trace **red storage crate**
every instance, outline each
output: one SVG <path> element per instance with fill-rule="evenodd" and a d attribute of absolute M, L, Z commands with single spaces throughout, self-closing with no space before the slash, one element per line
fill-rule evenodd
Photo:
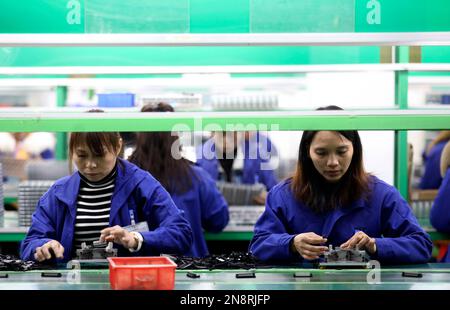
<path fill-rule="evenodd" d="M 167 257 L 109 257 L 110 284 L 113 289 L 118 290 L 171 290 L 174 288 L 175 280 L 175 270 L 177 265 Z"/>

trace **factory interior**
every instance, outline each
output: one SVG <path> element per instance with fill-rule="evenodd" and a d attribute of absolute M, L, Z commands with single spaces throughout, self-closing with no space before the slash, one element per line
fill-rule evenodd
<path fill-rule="evenodd" d="M 450 290 L 450 3 L 446 1 L 330 0 L 228 0 L 104 1 L 94 0 L 34 1 L 22 2 L 3 1 L 0 5 L 0 290 L 65 291 L 94 291 L 112 301 L 114 295 L 102 295 L 111 290 L 181 290 L 172 300 L 156 301 L 162 304 L 213 306 L 233 305 L 264 306 L 306 291 L 361 291 L 369 298 L 372 291 Z"/>

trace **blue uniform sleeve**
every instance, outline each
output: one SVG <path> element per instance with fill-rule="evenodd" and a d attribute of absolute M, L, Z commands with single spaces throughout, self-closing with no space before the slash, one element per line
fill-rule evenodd
<path fill-rule="evenodd" d="M 445 176 L 440 187 L 431 210 L 430 217 L 430 221 L 433 227 L 437 230 L 444 233 L 450 233 L 450 167 L 446 172 Z"/>
<path fill-rule="evenodd" d="M 227 203 L 222 195 L 218 189 L 214 180 L 205 172 L 198 176 L 201 182 L 200 189 L 201 216 L 202 226 L 206 231 L 215 232 L 219 232 L 223 230 L 228 223 L 229 219 L 229 214 L 228 207 Z"/>
<path fill-rule="evenodd" d="M 190 225 L 184 216 L 184 212 L 177 208 L 169 194 L 159 183 L 154 190 L 150 192 L 145 190 L 146 184 L 140 184 L 142 197 L 145 202 L 143 208 L 146 219 L 149 224 L 150 231 L 141 233 L 143 237 L 143 244 L 139 253 L 146 253 L 152 255 L 156 253 L 179 254 L 183 254 L 188 251 L 192 244 L 192 231 Z"/>
<path fill-rule="evenodd" d="M 278 183 L 273 170 L 260 170 L 259 173 L 259 181 L 263 184 L 264 184 L 268 192 L 269 191 Z"/>
<path fill-rule="evenodd" d="M 263 261 L 290 261 L 294 260 L 301 261 L 302 259 L 300 255 L 293 253 L 290 249 L 290 242 L 295 236 L 287 232 L 283 217 L 283 207 L 286 205 L 283 201 L 281 196 L 278 192 L 270 191 L 266 201 L 266 207 L 264 212 L 258 220 L 255 226 L 253 238 L 250 243 L 249 250 L 254 256 Z"/>
<path fill-rule="evenodd" d="M 32 216 L 32 221 L 31 226 L 25 238 L 21 244 L 20 251 L 22 260 L 34 260 L 35 249 L 52 240 L 56 240 L 56 231 L 54 226 L 55 220 L 54 211 L 50 202 L 51 200 L 49 192 L 47 192 L 39 201 L 36 210 Z M 68 253 L 64 253 L 66 257 Z"/>
<path fill-rule="evenodd" d="M 433 147 L 428 156 L 425 155 L 425 166 L 424 173 L 420 181 L 419 188 L 422 189 L 437 189 L 441 185 L 442 179 L 439 171 L 441 154 L 445 143 L 440 143 Z"/>
<path fill-rule="evenodd" d="M 383 204 L 381 218 L 382 238 L 376 238 L 377 251 L 375 258 L 385 263 L 424 263 L 428 262 L 431 256 L 432 244 L 431 240 L 427 233 L 422 229 L 407 203 L 396 189 L 392 188 L 386 192 L 383 198 Z"/>

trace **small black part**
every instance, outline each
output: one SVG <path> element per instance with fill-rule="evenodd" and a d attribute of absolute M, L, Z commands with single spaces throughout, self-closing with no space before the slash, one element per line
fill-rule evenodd
<path fill-rule="evenodd" d="M 62 277 L 62 274 L 58 272 L 42 272 L 41 275 L 41 277 Z"/>
<path fill-rule="evenodd" d="M 189 271 L 186 275 L 187 277 L 192 278 L 200 278 L 200 275 L 190 272 Z"/>
<path fill-rule="evenodd" d="M 294 278 L 312 278 L 312 273 L 310 272 L 295 272 L 293 275 Z"/>
<path fill-rule="evenodd" d="M 405 277 L 421 278 L 423 277 L 423 274 L 422 273 L 410 272 L 402 272 L 402 276 Z"/>
<path fill-rule="evenodd" d="M 7 278 L 10 276 L 7 274 L 0 274 L 0 278 Z"/>
<path fill-rule="evenodd" d="M 253 272 L 249 272 L 251 273 L 238 273 L 236 274 L 236 278 L 256 278 L 255 273 Z"/>

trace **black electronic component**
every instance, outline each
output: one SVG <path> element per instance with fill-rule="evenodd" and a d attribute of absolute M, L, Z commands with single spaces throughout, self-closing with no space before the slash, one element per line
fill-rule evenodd
<path fill-rule="evenodd" d="M 187 277 L 192 278 L 200 278 L 200 275 L 199 274 L 191 273 L 193 272 L 188 272 L 186 275 Z"/>
<path fill-rule="evenodd" d="M 414 272 L 402 272 L 402 277 L 407 277 L 418 278 L 422 278 L 423 276 L 423 274 L 422 273 Z"/>
<path fill-rule="evenodd" d="M 293 275 L 294 278 L 310 278 L 312 277 L 312 273 L 310 272 L 295 272 Z"/>
<path fill-rule="evenodd" d="M 24 261 L 9 255 L 6 255 L 0 254 L 0 270 L 3 271 L 26 271 L 36 269 L 48 269 L 48 265 L 47 264 L 39 263 L 32 261 Z"/>
<path fill-rule="evenodd" d="M 216 269 L 252 269 L 256 268 L 257 262 L 255 258 L 249 253 L 233 252 L 229 254 L 213 255 L 203 258 L 199 258 L 184 256 L 169 256 L 177 265 L 177 269 L 183 270 L 192 269 L 192 270 L 203 269 L 211 270 Z"/>
<path fill-rule="evenodd" d="M 256 278 L 256 276 L 254 272 L 250 272 L 248 273 L 238 273 L 236 274 L 236 278 Z"/>
<path fill-rule="evenodd" d="M 10 276 L 7 274 L 0 274 L 0 278 L 7 278 Z"/>
<path fill-rule="evenodd" d="M 62 277 L 62 274 L 58 272 L 42 272 L 41 275 L 41 277 L 48 277 L 57 278 Z"/>

